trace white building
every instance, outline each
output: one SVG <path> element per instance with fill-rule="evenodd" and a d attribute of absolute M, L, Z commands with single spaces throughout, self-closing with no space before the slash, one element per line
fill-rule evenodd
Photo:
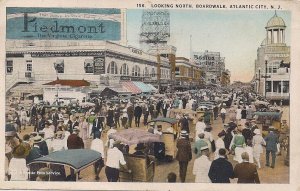
<path fill-rule="evenodd" d="M 284 20 L 276 14 L 267 22 L 266 28 L 266 37 L 261 44 L 261 45 L 257 50 L 257 58 L 255 61 L 255 90 L 260 94 L 271 100 L 289 100 L 289 96 L 290 68 L 290 46 L 287 46 L 285 42 L 285 30 L 286 26 Z"/>
<path fill-rule="evenodd" d="M 54 80 L 58 77 L 59 79 L 80 80 L 84 79 L 90 82 L 94 87 L 106 85 L 113 86 L 117 85 L 122 81 L 142 81 L 155 84 L 157 79 L 157 56 L 152 54 L 147 53 L 135 48 L 122 45 L 108 41 L 47 41 L 30 41 L 30 42 L 18 40 L 11 40 L 6 42 L 6 92 L 15 85 L 19 83 L 28 83 L 43 84 Z M 161 79 L 166 80 L 170 79 L 170 67 L 168 58 L 161 58 L 160 65 L 161 75 Z"/>

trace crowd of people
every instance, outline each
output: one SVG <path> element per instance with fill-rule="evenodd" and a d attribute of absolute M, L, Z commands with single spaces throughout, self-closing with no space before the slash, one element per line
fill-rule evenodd
<path fill-rule="evenodd" d="M 35 159 L 47 155 L 52 152 L 70 149 L 91 149 L 101 153 L 101 159 L 94 164 L 94 174 L 96 182 L 100 180 L 100 172 L 104 166 L 107 181 L 118 182 L 121 165 L 130 172 L 125 163 L 124 153 L 128 153 L 128 146 L 109 138 L 109 135 L 122 129 L 135 128 L 144 128 L 149 120 L 159 117 L 171 117 L 171 109 L 177 109 L 197 111 L 203 111 L 203 116 L 199 117 L 194 127 L 189 114 L 181 114 L 174 117 L 178 119 L 179 131 L 174 133 L 176 142 L 177 152 L 176 159 L 179 163 L 179 176 L 181 182 L 185 182 L 189 160 L 195 158 L 192 172 L 195 176 L 195 182 L 228 183 L 230 178 L 238 178 L 238 183 L 260 183 L 257 170 L 262 167 L 260 157 L 266 147 L 266 165 L 274 169 L 278 149 L 279 137 L 274 127 L 269 127 L 269 133 L 264 139 L 254 117 L 254 112 L 258 109 L 253 103 L 258 96 L 248 92 L 229 92 L 226 102 L 222 101 L 216 102 L 218 95 L 217 91 L 206 89 L 194 93 L 178 94 L 166 94 L 155 99 L 144 97 L 116 103 L 94 98 L 92 106 L 84 107 L 74 104 L 67 106 L 56 107 L 45 104 L 32 104 L 30 108 L 18 107 L 6 114 L 6 180 L 46 180 L 50 177 L 39 176 L 36 172 L 53 170 L 40 165 L 32 166 L 28 169 L 28 164 Z M 154 143 L 152 148 L 148 148 L 149 144 L 137 145 L 135 154 L 145 156 L 154 154 L 157 160 L 161 160 L 161 152 L 164 148 L 164 143 Z M 66 176 L 65 170 L 58 166 L 55 170 L 61 173 L 51 180 L 60 181 L 73 180 L 75 175 L 72 169 L 70 176 Z M 220 116 L 223 127 L 216 140 L 212 134 L 211 120 L 217 120 Z M 213 108 L 199 107 L 200 103 L 205 101 L 215 101 L 216 103 Z M 162 135 L 162 126 L 155 126 L 151 133 Z M 233 160 L 237 163 L 234 168 L 227 159 L 227 155 L 234 155 Z M 171 171 L 167 178 L 174 181 L 175 173 Z M 22 133 L 27 128 L 32 128 L 33 132 L 29 133 Z M 269 163 L 270 153 L 273 161 Z M 286 122 L 283 126 L 288 129 Z"/>

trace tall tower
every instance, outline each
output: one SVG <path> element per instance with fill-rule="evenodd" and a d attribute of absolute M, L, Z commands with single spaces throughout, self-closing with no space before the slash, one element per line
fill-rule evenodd
<path fill-rule="evenodd" d="M 146 51 L 147 51 L 155 46 L 163 45 L 167 44 L 168 41 L 170 37 L 170 14 L 168 10 L 144 10 L 142 16 L 142 22 L 140 36 L 140 42 L 141 48 Z"/>
<path fill-rule="evenodd" d="M 275 14 L 267 23 L 266 28 L 267 35 L 266 33 L 266 39 L 267 39 L 266 43 L 267 47 L 269 45 L 281 44 L 285 44 L 285 30 L 286 26 L 284 20 L 280 17 L 278 17 L 276 11 Z"/>

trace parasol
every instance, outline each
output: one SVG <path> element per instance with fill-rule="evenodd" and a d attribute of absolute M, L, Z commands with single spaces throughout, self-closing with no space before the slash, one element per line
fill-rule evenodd
<path fill-rule="evenodd" d="M 142 143 L 160 142 L 164 142 L 163 141 L 160 137 L 160 135 L 150 133 L 144 130 L 131 128 L 130 129 L 126 129 L 119 132 L 113 133 L 109 135 L 109 138 L 113 139 L 116 141 L 120 141 L 130 146 L 135 144 Z"/>

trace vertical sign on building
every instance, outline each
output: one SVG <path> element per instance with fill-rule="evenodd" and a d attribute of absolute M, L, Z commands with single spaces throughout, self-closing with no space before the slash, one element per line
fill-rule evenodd
<path fill-rule="evenodd" d="M 6 34 L 6 39 L 19 40 L 106 40 L 117 41 L 121 40 L 121 9 L 102 9 L 58 8 L 22 8 L 8 7 L 6 17 L 7 21 Z"/>
<path fill-rule="evenodd" d="M 105 74 L 105 57 L 95 57 L 94 60 L 94 74 L 98 75 L 101 74 Z"/>

